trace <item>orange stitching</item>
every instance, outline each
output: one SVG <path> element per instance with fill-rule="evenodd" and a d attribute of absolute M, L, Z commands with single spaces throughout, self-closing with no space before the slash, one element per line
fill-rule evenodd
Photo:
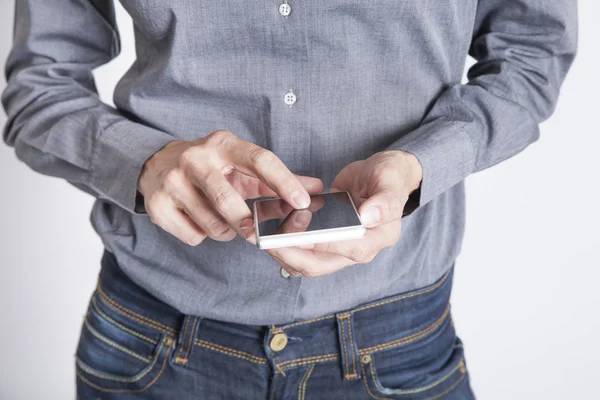
<path fill-rule="evenodd" d="M 358 376 L 358 374 L 357 373 L 354 373 L 350 374 L 346 374 L 345 377 L 348 378 L 357 378 Z"/>
<path fill-rule="evenodd" d="M 394 391 L 393 390 L 394 394 L 401 395 L 417 394 L 432 389 L 436 387 L 450 378 L 457 370 L 461 369 L 461 375 L 462 373 L 462 369 L 463 359 L 461 358 L 456 366 L 444 376 L 428 385 L 423 387 L 398 391 Z M 374 367 L 372 362 L 370 368 L 371 376 L 374 383 L 378 390 L 383 392 L 384 390 L 380 384 L 375 377 L 375 372 Z"/>
<path fill-rule="evenodd" d="M 155 357 L 153 358 L 152 363 L 143 370 L 137 375 L 130 378 L 121 377 L 113 376 L 106 374 L 101 373 L 94 371 L 86 366 L 77 356 L 76 360 L 76 366 L 80 369 L 89 374 L 105 380 L 109 380 L 114 381 L 128 383 L 133 383 L 138 381 L 151 372 L 159 358 L 163 347 L 164 347 L 164 342 L 161 342 L 160 346 L 156 353 Z"/>
<path fill-rule="evenodd" d="M 440 384 L 449 378 L 457 369 L 463 365 L 464 359 L 461 359 L 457 367 L 456 367 L 449 373 L 443 378 L 439 380 L 434 384 L 430 385 L 424 389 L 417 391 L 413 390 L 402 393 L 397 393 L 396 396 L 400 396 L 417 393 L 426 390 L 431 389 Z M 466 377 L 466 373 L 463 373 L 461 368 L 461 377 L 452 385 L 442 392 L 435 395 L 424 400 L 435 400 L 439 399 L 449 393 L 457 387 Z M 381 400 L 391 400 L 389 399 L 376 397 L 371 391 L 367 383 L 367 379 L 365 374 L 364 363 L 361 367 L 363 372 L 363 381 L 369 393 L 374 399 Z M 381 392 L 382 388 L 378 384 L 374 374 L 373 363 L 370 367 L 372 380 Z"/>
<path fill-rule="evenodd" d="M 360 307 L 352 310 L 353 313 L 377 306 L 386 304 L 428 293 L 438 288 L 446 281 L 450 274 L 450 269 L 437 284 L 431 287 L 423 290 L 412 293 L 396 298 Z M 335 318 L 335 315 L 328 315 L 317 318 L 298 322 L 286 325 L 282 328 L 286 329 L 309 323 L 332 318 Z M 275 329 L 274 324 L 271 328 Z"/>
<path fill-rule="evenodd" d="M 439 282 L 429 288 L 419 291 L 415 292 L 396 298 L 383 301 L 369 305 L 364 306 L 354 309 L 353 312 L 361 311 L 367 309 L 378 306 L 394 302 L 417 296 L 428 293 L 440 287 L 447 279 L 450 274 L 450 269 Z"/>
<path fill-rule="evenodd" d="M 157 341 L 132 330 L 124 326 L 111 318 L 102 311 L 100 309 L 97 304 L 95 297 L 93 297 L 91 301 L 93 307 L 96 311 L 103 319 L 119 328 L 124 331 L 129 333 L 139 338 L 155 345 L 157 344 Z"/>
<path fill-rule="evenodd" d="M 279 364 L 279 360 L 276 353 L 271 352 L 273 356 L 275 366 L 277 370 L 281 375 L 285 377 L 286 375 L 284 371 L 280 366 Z"/>
<path fill-rule="evenodd" d="M 290 368 L 299 366 L 313 363 L 317 363 L 329 361 L 333 361 L 338 359 L 337 355 L 336 357 L 335 357 L 328 359 L 323 359 L 315 361 L 310 361 L 294 363 L 292 364 L 286 365 L 285 369 L 289 369 Z"/>
<path fill-rule="evenodd" d="M 267 359 L 253 355 L 248 353 L 233 349 L 223 346 L 212 343 L 207 342 L 203 340 L 196 339 L 193 344 L 226 354 L 241 358 L 246 360 L 252 362 L 259 364 L 267 364 Z"/>
<path fill-rule="evenodd" d="M 336 360 L 340 357 L 336 354 L 332 353 L 327 355 L 308 357 L 285 361 L 279 364 L 282 368 L 287 369 L 295 366 L 308 364 L 313 363 Z"/>
<path fill-rule="evenodd" d="M 183 350 L 184 349 L 186 336 L 189 323 L 189 322 L 191 318 L 187 317 L 189 318 L 186 318 L 186 322 L 182 334 L 180 347 L 178 353 L 176 357 L 176 361 L 178 359 L 182 359 L 181 356 L 181 354 Z"/>
<path fill-rule="evenodd" d="M 344 321 L 342 320 L 341 322 L 342 338 L 344 354 L 345 364 L 345 372 L 346 374 L 349 372 L 348 369 L 348 359 L 346 343 L 345 336 L 344 325 Z"/>
<path fill-rule="evenodd" d="M 187 360 L 191 350 L 193 337 L 194 337 L 194 332 L 196 328 L 198 319 L 198 317 L 195 317 L 192 326 L 189 338 L 187 350 L 184 356 L 185 361 L 187 364 Z"/>
<path fill-rule="evenodd" d="M 298 398 L 299 400 L 303 400 L 305 399 L 306 387 L 307 382 L 316 364 L 312 364 L 308 369 L 300 384 L 298 394 Z"/>
<path fill-rule="evenodd" d="M 433 324 L 421 331 L 406 337 L 389 342 L 367 348 L 361 349 L 358 352 L 361 356 L 372 352 L 386 349 L 395 346 L 407 344 L 420 338 L 430 333 L 439 327 L 443 322 L 449 311 L 450 306 L 448 305 L 445 311 L 440 318 L 433 323 Z M 308 364 L 314 362 L 323 362 L 338 359 L 338 355 L 334 353 L 324 355 L 301 358 L 291 360 L 287 360 L 276 365 L 277 369 L 281 372 L 280 367 L 286 369 L 296 366 Z"/>
<path fill-rule="evenodd" d="M 112 347 L 118 350 L 131 356 L 147 363 L 150 363 L 150 359 L 136 353 L 120 345 L 104 336 L 91 326 L 86 318 L 84 321 L 84 325 L 89 332 L 95 337 L 107 345 Z"/>
<path fill-rule="evenodd" d="M 145 325 L 166 333 L 176 334 L 178 331 L 142 315 L 138 314 L 113 300 L 104 292 L 99 283 L 98 282 L 97 289 L 99 294 L 104 301 L 110 306 L 117 311 L 123 314 L 128 317 L 133 319 Z"/>
<path fill-rule="evenodd" d="M 352 333 L 353 327 L 351 324 L 351 322 L 349 318 L 348 323 L 349 339 L 352 351 L 351 352 L 352 357 L 353 373 L 352 375 L 357 375 L 356 362 L 356 353 L 354 345 Z"/>
<path fill-rule="evenodd" d="M 445 310 L 441 317 L 428 327 L 421 331 L 405 337 L 388 342 L 362 349 L 359 350 L 359 355 L 363 355 L 369 353 L 397 346 L 406 344 L 419 339 L 430 333 L 439 327 L 443 322 L 447 316 L 450 309 L 450 305 L 448 305 Z"/>
<path fill-rule="evenodd" d="M 134 390 L 122 389 L 110 389 L 104 388 L 92 383 L 81 375 L 81 373 L 77 370 L 77 376 L 85 383 L 91 387 L 97 390 L 105 392 L 120 393 L 140 393 L 146 390 L 152 386 L 162 375 L 168 359 L 169 354 L 171 351 L 171 347 L 169 347 L 163 361 L 161 368 L 158 373 L 156 377 L 148 383 L 145 387 L 138 389 Z"/>
<path fill-rule="evenodd" d="M 390 400 L 392 399 L 386 398 L 382 398 L 375 395 L 371 390 L 367 382 L 367 376 L 365 370 L 364 364 L 365 363 L 361 364 L 361 368 L 363 376 L 363 382 L 366 389 L 368 393 L 373 399 L 378 400 Z"/>
<path fill-rule="evenodd" d="M 449 393 L 453 390 L 465 379 L 466 375 L 467 374 L 463 374 L 460 379 L 447 389 L 443 392 L 439 394 L 434 397 L 431 397 L 424 400 L 435 400 L 439 399 Z"/>

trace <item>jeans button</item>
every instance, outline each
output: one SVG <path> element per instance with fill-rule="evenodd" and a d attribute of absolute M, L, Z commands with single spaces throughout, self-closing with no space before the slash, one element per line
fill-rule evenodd
<path fill-rule="evenodd" d="M 270 342 L 270 349 L 276 352 L 283 350 L 286 346 L 288 341 L 287 335 L 284 333 L 279 333 L 275 335 L 274 335 Z"/>

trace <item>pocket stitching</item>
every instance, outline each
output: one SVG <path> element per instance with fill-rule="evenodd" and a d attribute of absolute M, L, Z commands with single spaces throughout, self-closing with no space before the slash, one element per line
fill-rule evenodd
<path fill-rule="evenodd" d="M 365 348 L 359 350 L 359 355 L 363 355 L 371 353 L 377 351 L 391 349 L 413 342 L 422 338 L 433 332 L 439 328 L 444 322 L 449 314 L 450 310 L 450 305 L 448 305 L 445 310 L 443 314 L 434 323 L 422 330 L 413 334 L 396 340 Z"/>
<path fill-rule="evenodd" d="M 89 332 L 95 337 L 104 343 L 122 352 L 131 356 L 147 363 L 150 363 L 150 359 L 142 356 L 124 347 L 109 339 L 100 333 L 90 325 L 87 316 L 84 320 L 84 325 Z"/>
<path fill-rule="evenodd" d="M 102 300 L 104 300 L 107 305 L 123 315 L 136 321 L 142 324 L 158 330 L 167 334 L 174 335 L 178 332 L 176 330 L 151 319 L 136 313 L 123 306 L 112 299 L 107 295 L 98 283 L 97 289 L 100 296 Z"/>
<path fill-rule="evenodd" d="M 128 328 L 116 321 L 107 315 L 101 310 L 97 304 L 95 296 L 92 300 L 92 305 L 94 309 L 103 319 L 112 324 L 118 328 L 133 335 L 154 345 L 156 345 L 157 341 Z"/>
<path fill-rule="evenodd" d="M 151 366 L 147 368 L 147 371 L 139 376 L 134 377 L 137 379 L 130 381 L 123 379 L 119 380 L 124 383 L 132 383 L 137 381 L 149 373 L 149 371 L 153 370 L 165 344 L 168 346 L 166 355 L 163 360 L 161 368 L 157 375 L 145 386 L 139 389 L 116 389 L 106 388 L 93 383 L 83 376 L 79 369 L 77 371 L 77 375 L 82 382 L 95 389 L 103 392 L 138 393 L 145 391 L 154 384 L 162 375 L 166 366 L 169 355 L 172 349 L 170 345 L 172 343 L 172 339 L 166 337 L 161 343 L 154 360 Z M 82 369 L 78 362 L 77 367 L 85 372 L 95 376 L 94 371 L 87 371 Z M 115 378 L 107 378 L 101 378 L 103 379 L 112 380 Z"/>
<path fill-rule="evenodd" d="M 434 388 L 449 379 L 456 371 L 460 369 L 461 377 L 458 381 L 459 382 L 463 379 L 466 374 L 464 364 L 464 357 L 461 357 L 458 364 L 454 368 L 441 378 L 434 382 L 426 386 L 414 389 L 402 390 L 391 390 L 383 388 L 375 375 L 375 371 L 373 366 L 374 362 L 371 362 L 370 367 L 370 371 L 372 380 L 378 390 L 382 393 L 384 393 L 389 390 L 390 392 L 386 394 L 403 396 L 404 395 L 417 394 Z M 433 397 L 431 399 L 435 399 L 438 397 Z"/>

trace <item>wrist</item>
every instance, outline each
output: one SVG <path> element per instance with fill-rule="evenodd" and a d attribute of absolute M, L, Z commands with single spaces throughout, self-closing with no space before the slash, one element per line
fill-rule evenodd
<path fill-rule="evenodd" d="M 419 189 L 423 176 L 422 167 L 417 157 L 411 153 L 398 150 L 393 150 L 398 161 L 397 164 L 404 178 L 404 184 L 406 189 L 409 194 Z"/>
<path fill-rule="evenodd" d="M 176 140 L 169 143 L 153 154 L 147 159 L 142 168 L 139 175 L 137 185 L 137 190 L 141 195 L 145 195 L 145 193 L 149 185 L 148 182 L 158 175 L 155 171 L 162 164 L 161 159 L 164 159 L 163 155 L 170 150 L 170 149 L 183 141 L 179 140 Z"/>

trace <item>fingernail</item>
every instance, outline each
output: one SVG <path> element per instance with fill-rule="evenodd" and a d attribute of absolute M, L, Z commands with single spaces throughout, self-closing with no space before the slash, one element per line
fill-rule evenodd
<path fill-rule="evenodd" d="M 204 237 L 202 236 L 198 236 L 190 238 L 189 238 L 187 242 L 189 246 L 196 246 L 201 243 Z"/>
<path fill-rule="evenodd" d="M 240 230 L 245 237 L 248 237 L 251 232 L 252 234 L 253 228 L 253 221 L 250 217 L 249 219 L 244 219 L 240 224 Z"/>
<path fill-rule="evenodd" d="M 311 213 L 308 211 L 300 211 L 302 212 L 297 212 L 295 216 L 294 215 L 293 223 L 294 227 L 298 228 L 302 228 L 306 227 L 309 223 L 311 219 Z"/>
<path fill-rule="evenodd" d="M 297 208 L 301 208 L 301 209 L 309 207 L 310 203 L 310 197 L 304 192 L 300 191 L 296 191 L 292 193 L 292 200 Z"/>
<path fill-rule="evenodd" d="M 305 244 L 301 245 L 295 246 L 302 249 L 312 249 L 316 246 L 313 244 Z"/>
<path fill-rule="evenodd" d="M 380 212 L 377 206 L 372 206 L 368 208 L 365 211 L 364 215 L 362 215 L 362 218 L 364 223 L 367 227 L 371 227 L 375 226 L 379 223 L 380 219 Z"/>

